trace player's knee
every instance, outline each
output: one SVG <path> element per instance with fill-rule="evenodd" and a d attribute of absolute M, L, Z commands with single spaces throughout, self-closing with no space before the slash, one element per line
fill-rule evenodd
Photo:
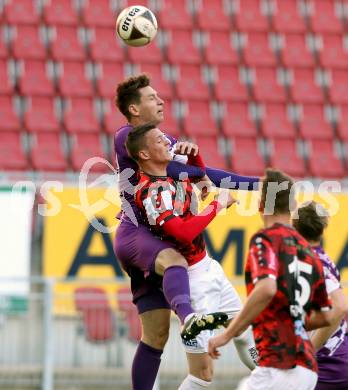
<path fill-rule="evenodd" d="M 202 365 L 199 369 L 195 374 L 195 376 L 196 376 L 200 379 L 207 382 L 211 382 L 213 378 L 213 374 L 214 374 L 212 365 L 208 364 L 206 365 Z"/>
<path fill-rule="evenodd" d="M 158 255 L 155 262 L 155 269 L 157 274 L 163 275 L 164 271 L 168 268 L 174 266 L 181 266 L 187 268 L 187 262 L 186 260 L 180 253 L 173 249 L 169 248 L 166 249 L 161 251 Z"/>
<path fill-rule="evenodd" d="M 154 332 L 145 331 L 143 334 L 142 341 L 154 348 L 158 349 L 163 350 L 168 339 L 169 335 L 169 327 L 164 325 L 159 325 L 161 326 L 156 326 L 156 328 Z"/>

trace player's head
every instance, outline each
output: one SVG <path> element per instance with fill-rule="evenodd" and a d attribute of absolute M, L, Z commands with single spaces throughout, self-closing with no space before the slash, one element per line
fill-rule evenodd
<path fill-rule="evenodd" d="M 164 103 L 162 99 L 158 96 L 156 91 L 150 86 L 150 78 L 145 74 L 140 74 L 140 75 L 127 78 L 117 86 L 116 99 L 116 105 L 120 111 L 132 125 L 138 125 L 150 122 L 156 123 L 157 125 L 163 121 L 164 115 L 163 111 Z"/>
<path fill-rule="evenodd" d="M 265 174 L 262 180 L 262 184 L 260 204 L 260 211 L 265 215 L 290 215 L 290 213 L 296 206 L 294 195 L 292 178 L 287 175 L 283 172 L 279 170 L 271 168 L 267 168 Z"/>
<path fill-rule="evenodd" d="M 156 126 L 154 122 L 144 124 L 134 127 L 129 133 L 126 142 L 126 146 L 128 153 L 140 166 L 144 166 L 144 164 L 151 163 L 152 165 L 159 164 L 167 164 L 172 160 L 172 156 L 170 152 L 170 142 L 166 136 Z"/>
<path fill-rule="evenodd" d="M 308 204 L 298 207 L 296 215 L 299 216 L 292 221 L 293 225 L 296 229 L 307 241 L 312 242 L 319 242 L 321 239 L 324 231 L 328 224 L 329 215 L 326 209 L 322 205 L 313 201 Z"/>

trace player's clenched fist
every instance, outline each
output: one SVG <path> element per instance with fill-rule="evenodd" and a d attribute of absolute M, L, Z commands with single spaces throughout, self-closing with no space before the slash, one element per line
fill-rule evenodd
<path fill-rule="evenodd" d="M 228 208 L 232 205 L 238 201 L 234 198 L 233 197 L 231 193 L 228 189 L 220 189 L 218 193 L 214 196 L 214 199 L 220 204 L 222 208 Z"/>
<path fill-rule="evenodd" d="M 185 141 L 181 142 L 177 142 L 175 146 L 175 154 L 186 155 L 190 155 L 197 156 L 199 151 L 199 149 L 198 145 L 191 142 Z"/>

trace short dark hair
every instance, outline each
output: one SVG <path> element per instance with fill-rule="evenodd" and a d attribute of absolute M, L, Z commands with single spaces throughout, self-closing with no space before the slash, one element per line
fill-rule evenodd
<path fill-rule="evenodd" d="M 295 208 L 295 200 L 294 191 L 292 191 L 292 187 L 294 183 L 291 177 L 290 177 L 283 172 L 279 170 L 271 168 L 267 168 L 265 174 L 264 178 L 262 180 L 262 184 L 261 201 L 264 206 L 264 212 L 269 215 L 274 214 L 281 214 L 288 213 Z M 281 188 L 279 189 L 280 184 Z"/>
<path fill-rule="evenodd" d="M 139 151 L 146 146 L 145 139 L 146 134 L 151 130 L 157 127 L 155 123 L 151 122 L 145 124 L 134 127 L 129 133 L 127 137 L 125 145 L 128 153 L 130 157 L 137 161 L 139 160 Z"/>
<path fill-rule="evenodd" d="M 295 228 L 306 240 L 311 241 L 320 241 L 324 231 L 328 224 L 329 213 L 327 211 L 322 205 L 313 201 L 308 204 L 304 206 L 301 206 L 297 209 L 298 217 L 292 221 Z"/>
<path fill-rule="evenodd" d="M 126 79 L 122 82 L 118 84 L 116 94 L 115 101 L 116 105 L 121 113 L 130 121 L 131 115 L 129 109 L 129 105 L 134 103 L 138 104 L 140 101 L 141 95 L 140 97 L 139 89 L 149 86 L 150 82 L 150 78 L 145 74 L 141 74 L 139 75 L 130 77 Z"/>

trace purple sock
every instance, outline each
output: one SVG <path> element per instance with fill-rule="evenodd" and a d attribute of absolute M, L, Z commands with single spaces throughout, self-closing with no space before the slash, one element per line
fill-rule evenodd
<path fill-rule="evenodd" d="M 165 297 L 170 305 L 172 310 L 177 314 L 183 324 L 187 315 L 194 313 L 190 300 L 190 292 L 188 274 L 187 269 L 181 266 L 171 266 L 165 270 L 162 284 Z"/>
<path fill-rule="evenodd" d="M 159 368 L 161 360 L 162 350 L 156 349 L 140 341 L 133 360 L 132 369 L 132 378 L 133 390 L 152 390 L 154 385 Z"/>

